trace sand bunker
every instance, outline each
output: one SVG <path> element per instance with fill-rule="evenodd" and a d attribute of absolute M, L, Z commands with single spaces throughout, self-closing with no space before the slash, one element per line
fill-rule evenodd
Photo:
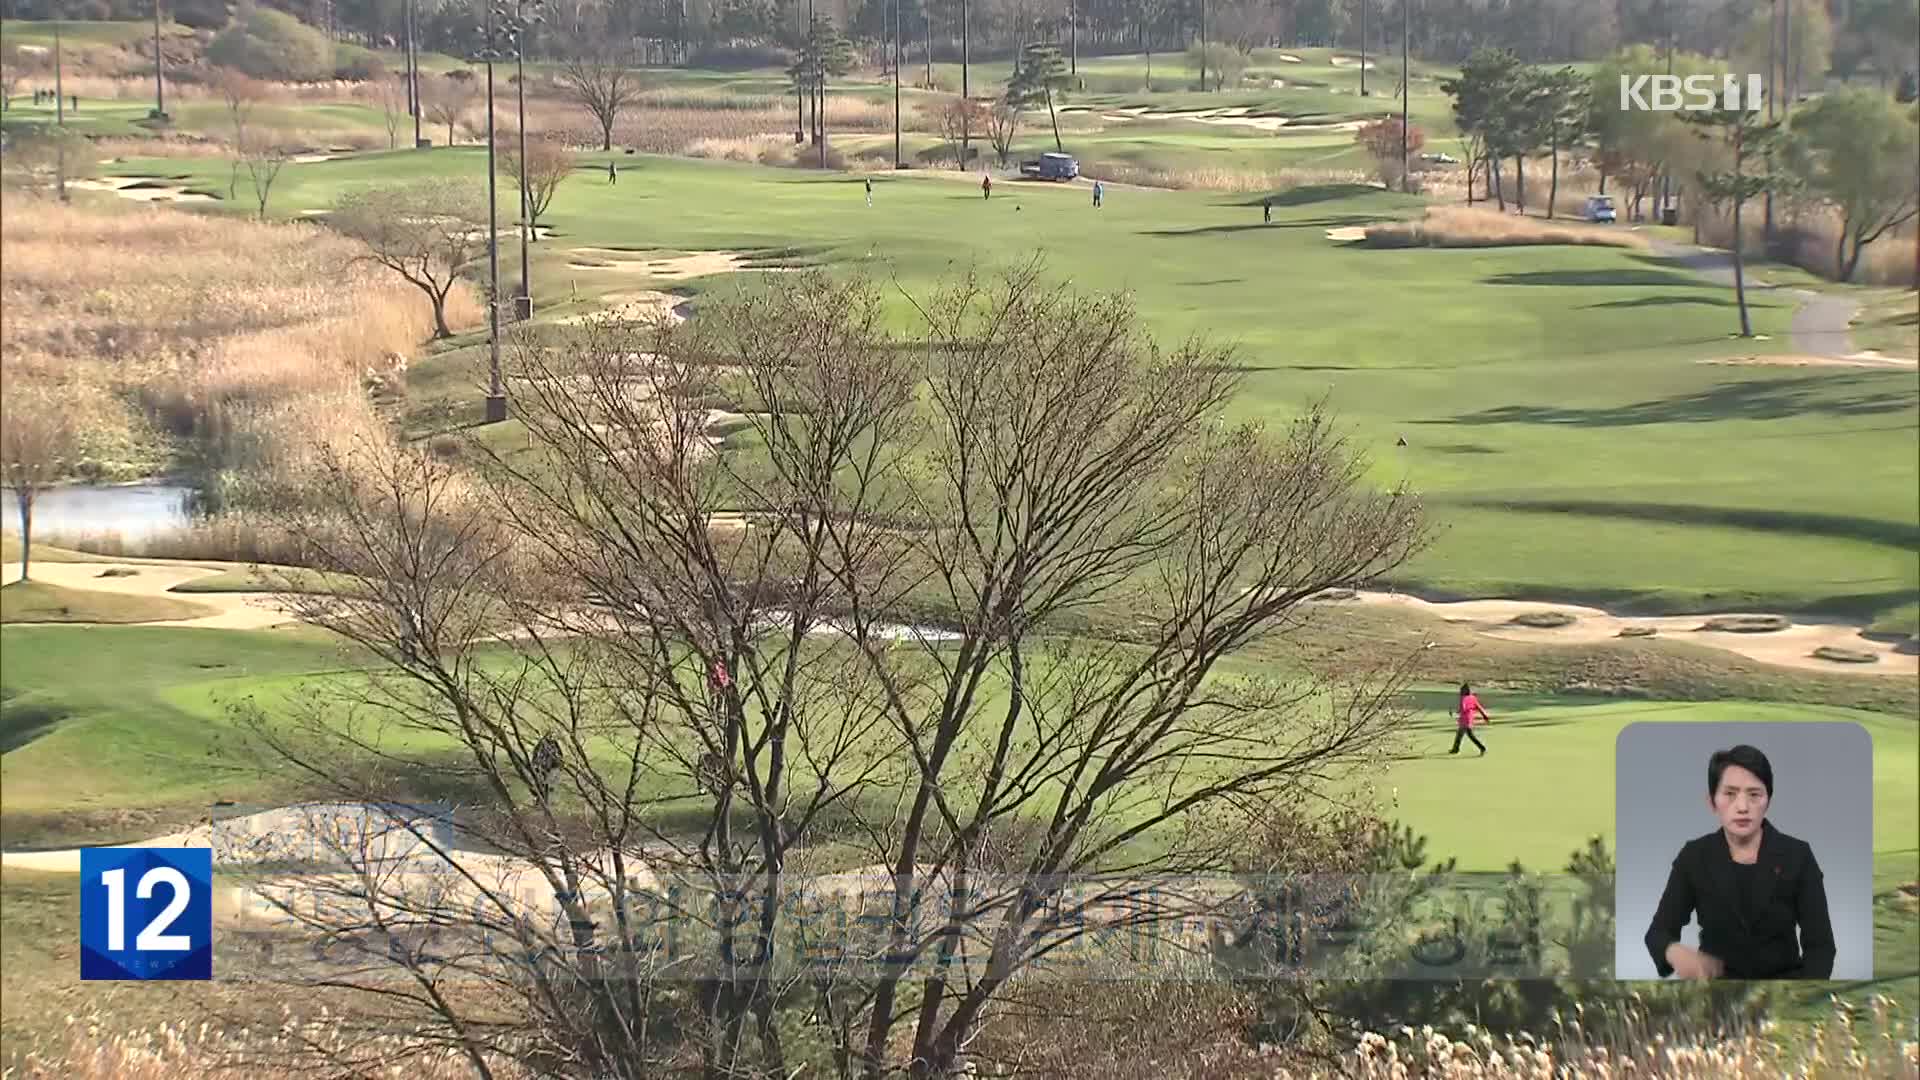
<path fill-rule="evenodd" d="M 1363 67 L 1362 62 L 1354 58 L 1336 56 L 1331 58 L 1331 65 L 1337 67 Z M 1364 69 L 1373 70 L 1378 66 L 1374 60 L 1368 60 L 1364 62 Z"/>
<path fill-rule="evenodd" d="M 215 202 L 215 198 L 207 194 L 187 191 L 184 185 L 144 177 L 105 177 L 97 179 L 68 180 L 68 186 L 84 190 L 105 191 L 133 201 L 152 202 Z"/>
<path fill-rule="evenodd" d="M 264 629 L 295 621 L 289 613 L 273 605 L 270 593 L 172 593 L 173 586 L 225 572 L 204 566 L 173 563 L 129 562 L 103 562 L 35 563 L 32 568 L 33 580 L 63 588 L 125 595 L 156 596 L 186 601 L 215 610 L 213 614 L 194 618 L 152 621 L 138 625 L 234 629 Z M 0 570 L 0 581 L 9 582 L 18 579 L 18 564 Z M 132 571 L 124 575 L 101 576 L 113 570 Z"/>
<path fill-rule="evenodd" d="M 1625 636 L 1646 638 L 1651 629 L 1659 640 L 1673 640 L 1721 649 L 1766 663 L 1806 670 L 1912 677 L 1920 672 L 1920 655 L 1901 651 L 1898 643 L 1867 638 L 1857 625 L 1831 620 L 1786 621 L 1785 629 L 1766 633 L 1744 633 L 1701 629 L 1718 616 L 1700 615 L 1622 618 L 1597 608 L 1514 600 L 1483 600 L 1435 602 L 1400 594 L 1362 592 L 1350 599 L 1324 601 L 1329 604 L 1360 603 L 1416 609 L 1490 637 L 1529 643 L 1592 644 Z M 1561 626 L 1536 627 L 1517 624 L 1515 619 L 1536 619 L 1547 612 L 1571 615 L 1574 621 Z M 1877 662 L 1841 662 L 1814 654 L 1822 649 L 1875 656 Z"/>
<path fill-rule="evenodd" d="M 714 251 L 665 256 L 650 256 L 640 253 L 603 248 L 583 247 L 569 250 L 574 257 L 568 264 L 570 268 L 581 270 L 598 270 L 645 274 L 656 279 L 681 280 L 723 273 L 775 271 L 788 268 L 752 266 L 750 254 L 731 251 Z"/>
<path fill-rule="evenodd" d="M 663 316 L 674 322 L 685 321 L 691 310 L 685 298 L 654 290 L 637 290 L 611 294 L 601 297 L 602 310 L 571 315 L 558 320 L 561 324 L 576 325 L 603 320 L 626 319 L 642 321 Z"/>
<path fill-rule="evenodd" d="M 1103 111 L 1097 114 L 1101 120 L 1115 123 L 1133 120 L 1178 120 L 1218 126 L 1241 127 L 1276 133 L 1285 128 L 1288 132 L 1325 132 L 1354 131 L 1364 126 L 1364 121 L 1318 122 L 1297 120 L 1291 117 L 1271 115 L 1253 116 L 1254 106 L 1233 106 L 1190 110 L 1157 110 L 1146 107 L 1129 107 Z M 1283 84 L 1278 80 L 1274 80 L 1275 88 Z"/>
<path fill-rule="evenodd" d="M 1291 54 L 1283 54 L 1279 55 L 1278 59 L 1287 63 L 1303 63 L 1302 58 Z"/>
<path fill-rule="evenodd" d="M 1357 242 L 1365 240 L 1367 230 L 1365 226 L 1349 226 L 1334 228 L 1326 230 L 1326 238 L 1331 241 L 1343 243 Z"/>
<path fill-rule="evenodd" d="M 292 156 L 289 160 L 293 163 L 303 164 L 318 163 L 334 160 L 338 155 L 327 153 L 316 153 Z"/>
<path fill-rule="evenodd" d="M 1842 357 L 1832 357 L 1798 354 L 1743 356 L 1701 360 L 1700 364 L 1730 366 L 1795 367 L 1818 367 L 1915 369 L 1920 366 L 1920 361 L 1885 356 L 1871 350 Z"/>

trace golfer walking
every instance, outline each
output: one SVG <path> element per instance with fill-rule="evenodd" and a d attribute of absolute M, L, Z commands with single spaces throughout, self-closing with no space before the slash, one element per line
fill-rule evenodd
<path fill-rule="evenodd" d="M 873 185 L 870 177 L 864 180 L 866 205 L 871 208 L 873 204 Z"/>
<path fill-rule="evenodd" d="M 990 175 L 983 175 L 982 185 L 983 199 L 990 199 L 992 186 Z"/>
<path fill-rule="evenodd" d="M 1095 209 L 1099 209 L 1102 205 L 1104 190 L 1102 182 L 1096 180 L 1092 189 L 1092 204 Z"/>
<path fill-rule="evenodd" d="M 610 160 L 607 169 L 607 173 L 610 185 L 617 184 L 617 175 L 615 163 Z"/>
<path fill-rule="evenodd" d="M 1490 721 L 1490 717 L 1484 709 L 1469 685 L 1463 683 L 1460 687 L 1460 695 L 1458 705 L 1456 734 L 1450 754 L 1459 754 L 1462 737 L 1471 740 L 1483 756 L 1488 750 L 1471 731 L 1477 717 L 1481 721 Z"/>

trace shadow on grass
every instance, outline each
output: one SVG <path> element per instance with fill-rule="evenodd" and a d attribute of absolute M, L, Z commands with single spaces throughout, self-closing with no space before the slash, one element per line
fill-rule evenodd
<path fill-rule="evenodd" d="M 1726 308 L 1736 306 L 1737 300 L 1717 296 L 1670 295 L 1642 297 L 1629 300 L 1620 300 L 1584 305 L 1589 309 L 1630 309 L 1688 305 Z"/>
<path fill-rule="evenodd" d="M 1628 287 L 1657 287 L 1690 290 L 1708 289 L 1715 287 L 1689 275 L 1671 270 L 1654 270 L 1621 268 L 1608 270 L 1549 270 L 1495 274 L 1481 279 L 1482 284 L 1505 286 L 1541 286 L 1564 287 L 1593 286 Z"/>
<path fill-rule="evenodd" d="M 1273 196 L 1252 197 L 1230 204 L 1245 207 L 1258 207 L 1266 200 L 1276 207 L 1295 207 L 1380 194 L 1380 190 L 1369 185 L 1346 183 L 1300 186 Z"/>
<path fill-rule="evenodd" d="M 1471 507 L 1528 513 L 1555 514 L 1647 521 L 1668 524 L 1700 525 L 1779 533 L 1791 533 L 1861 541 L 1909 550 L 1920 547 L 1920 526 L 1901 521 L 1799 511 L 1701 506 L 1693 504 L 1575 500 L 1508 502 L 1474 499 L 1463 504 Z M 1872 595 L 1912 600 L 1911 592 Z"/>
<path fill-rule="evenodd" d="M 69 710 L 56 705 L 28 702 L 19 704 L 11 698 L 0 703 L 0 754 L 9 753 L 24 747 L 52 731 L 71 714 Z"/>
<path fill-rule="evenodd" d="M 1603 428 L 1684 423 L 1705 423 L 1732 419 L 1772 420 L 1811 415 L 1864 416 L 1899 412 L 1913 408 L 1920 397 L 1914 390 L 1886 390 L 1886 382 L 1859 375 L 1817 375 L 1729 382 L 1702 391 L 1624 405 L 1584 408 L 1569 406 L 1506 405 L 1441 420 L 1419 420 L 1419 424 L 1462 424 L 1477 425 L 1509 423 Z"/>
<path fill-rule="evenodd" d="M 1303 220 L 1281 221 L 1272 222 L 1250 221 L 1245 223 L 1205 226 L 1183 229 L 1163 229 L 1141 230 L 1139 235 L 1159 237 L 1176 237 L 1274 229 L 1328 228 L 1359 226 L 1371 224 L 1380 220 L 1378 215 L 1353 214 Z"/>

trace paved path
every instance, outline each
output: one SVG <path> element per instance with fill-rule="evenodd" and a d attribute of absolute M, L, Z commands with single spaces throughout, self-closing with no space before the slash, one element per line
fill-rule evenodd
<path fill-rule="evenodd" d="M 1853 358 L 1857 352 L 1850 336 L 1850 326 L 1861 305 L 1848 297 L 1799 289 L 1780 290 L 1777 286 L 1756 282 L 1752 266 L 1745 268 L 1746 286 L 1751 291 L 1783 291 L 1796 301 L 1790 332 L 1794 351 L 1805 355 L 1841 359 Z M 1734 287 L 1733 259 L 1730 252 L 1656 240 L 1652 244 L 1655 253 L 1724 287 Z"/>

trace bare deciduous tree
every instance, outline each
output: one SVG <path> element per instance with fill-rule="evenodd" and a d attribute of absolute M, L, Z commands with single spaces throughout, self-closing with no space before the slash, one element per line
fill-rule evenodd
<path fill-rule="evenodd" d="M 569 60 L 560 70 L 558 80 L 564 93 L 588 112 L 600 126 L 603 139 L 602 151 L 611 151 L 611 134 L 621 112 L 638 100 L 642 85 L 638 75 L 606 52 Z"/>
<path fill-rule="evenodd" d="M 542 135 L 529 137 L 527 143 L 527 159 L 524 175 L 530 226 L 535 226 L 550 207 L 560 186 L 576 169 L 576 159 L 572 150 L 559 140 Z M 498 141 L 496 156 L 500 173 L 520 180 L 523 176 L 519 159 L 520 145 L 515 132 L 503 132 Z"/>
<path fill-rule="evenodd" d="M 472 792 L 468 829 L 492 862 L 429 847 L 445 891 L 409 886 L 359 856 L 339 904 L 310 904 L 315 932 L 441 933 L 439 944 L 371 952 L 383 1000 L 408 1002 L 418 1030 L 480 1064 L 499 1055 L 594 1076 L 652 1076 L 668 1054 L 696 1055 L 708 1076 L 790 1076 L 796 1053 L 777 1014 L 799 1008 L 838 1076 L 950 1076 L 1000 993 L 1095 926 L 1151 927 L 1179 914 L 1190 876 L 1230 870 L 1240 829 L 1260 807 L 1351 800 L 1351 773 L 1377 764 L 1402 716 L 1393 703 L 1405 672 L 1320 672 L 1311 656 L 1262 676 L 1221 666 L 1251 645 L 1281 646 L 1315 593 L 1362 584 L 1402 564 L 1423 542 L 1415 499 L 1366 487 L 1365 466 L 1318 409 L 1275 434 L 1220 419 L 1237 386 L 1229 350 L 1193 343 L 1164 352 L 1144 336 L 1125 298 L 1076 296 L 1028 267 L 993 285 L 969 277 L 916 304 L 924 330 L 911 349 L 891 338 L 879 289 L 814 274 L 713 304 L 695 324 L 608 322 L 516 346 L 513 390 L 532 445 L 504 453 L 473 442 L 484 491 L 463 499 L 449 467 L 408 451 L 324 485 L 301 531 L 355 601 L 290 594 L 288 604 L 391 665 L 350 693 L 315 695 L 297 720 L 256 713 L 251 728 L 316 783 L 356 801 L 389 801 L 396 788 Z M 839 932 L 798 913 L 794 890 L 856 887 L 875 890 L 881 917 Z M 709 401 L 730 398 L 756 435 L 752 452 L 717 449 L 708 436 Z M 490 875 L 506 865 L 554 908 L 536 916 Z M 425 762 L 395 755 L 421 738 L 459 750 Z M 852 878 L 808 878 L 848 864 L 872 868 Z M 939 627 L 904 625 L 911 610 L 933 613 Z"/>
<path fill-rule="evenodd" d="M 993 103 L 987 117 L 987 128 L 990 141 L 996 153 L 999 164 L 1004 167 L 1008 162 L 1013 142 L 1017 134 L 1018 125 L 1025 108 L 1025 102 L 1017 96 L 1009 94 L 1004 96 Z"/>
<path fill-rule="evenodd" d="M 945 100 L 926 107 L 942 140 L 957 168 L 964 170 L 968 164 L 963 157 L 967 153 L 970 134 L 987 126 L 989 120 L 986 108 L 978 102 L 957 96 Z"/>
<path fill-rule="evenodd" d="M 374 90 L 381 108 L 383 120 L 389 137 L 389 150 L 397 149 L 401 129 L 409 115 L 407 111 L 407 89 L 401 81 L 402 77 L 384 77 L 374 80 Z"/>
<path fill-rule="evenodd" d="M 448 146 L 456 145 L 456 128 L 464 122 L 481 93 L 473 77 L 457 78 L 449 75 L 423 83 L 422 94 L 426 109 L 426 119 L 436 124 L 443 124 L 448 128 Z"/>
<path fill-rule="evenodd" d="M 258 82 L 240 71 L 221 68 L 215 84 L 226 109 L 233 156 L 230 160 L 230 172 L 228 200 L 233 201 L 237 195 L 237 182 L 242 163 L 252 142 L 251 120 L 264 92 L 264 87 Z"/>
<path fill-rule="evenodd" d="M 485 250 L 488 219 L 485 186 L 468 181 L 433 179 L 406 184 L 368 188 L 344 196 L 328 219 L 328 225 L 368 245 L 367 258 L 395 272 L 428 295 L 433 307 L 436 340 L 452 336 L 445 315 L 446 298 L 464 267 Z"/>
<path fill-rule="evenodd" d="M 260 220 L 265 221 L 272 188 L 290 156 L 287 150 L 272 140 L 270 136 L 253 135 L 249 137 L 249 143 L 241 148 L 240 163 L 248 175 L 257 206 L 257 215 Z"/>
<path fill-rule="evenodd" d="M 70 411 L 56 390 L 36 384 L 8 380 L 0 397 L 0 486 L 16 494 L 21 534 L 21 580 L 29 580 L 33 508 L 39 494 L 59 480 L 74 456 L 77 429 Z"/>

